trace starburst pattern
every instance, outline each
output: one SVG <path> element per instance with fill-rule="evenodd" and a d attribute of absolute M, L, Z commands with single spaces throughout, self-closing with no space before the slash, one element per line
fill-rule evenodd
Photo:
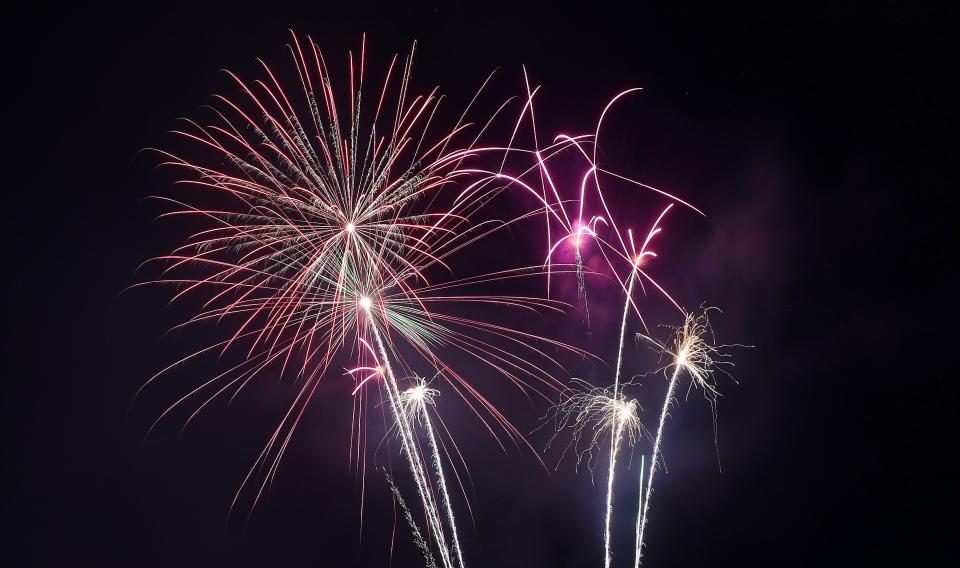
<path fill-rule="evenodd" d="M 346 372 L 355 379 L 352 447 L 365 472 L 364 431 L 371 387 L 388 411 L 417 485 L 443 565 L 453 566 L 428 472 L 418 452 L 412 423 L 404 417 L 404 397 L 398 375 L 412 375 L 415 366 L 431 369 L 471 409 L 493 436 L 526 443 L 525 438 L 483 394 L 473 379 L 447 363 L 446 351 L 458 351 L 498 373 L 523 391 L 548 398 L 563 386 L 547 367 L 563 368 L 545 347 L 583 353 L 560 342 L 505 325 L 456 315 L 450 307 L 473 305 L 538 313 L 565 310 L 564 302 L 523 296 L 486 294 L 481 286 L 539 275 L 539 268 L 513 268 L 461 278 L 451 278 L 452 260 L 463 249 L 514 221 L 477 218 L 482 206 L 503 190 L 489 179 L 471 182 L 478 175 L 464 164 L 475 156 L 500 150 L 476 145 L 495 115 L 476 125 L 465 120 L 473 101 L 449 130 L 431 128 L 441 113 L 437 88 L 415 96 L 410 83 L 414 51 L 400 62 L 395 56 L 370 102 L 363 84 L 369 83 L 365 40 L 357 57 L 348 53 L 348 97 L 339 98 L 326 62 L 315 41 L 293 35 L 289 47 L 298 88 L 285 90 L 279 74 L 261 60 L 263 76 L 249 83 L 229 72 L 239 92 L 233 99 L 217 95 L 209 124 L 190 120 L 175 134 L 190 144 L 184 154 L 159 149 L 164 165 L 177 171 L 178 183 L 197 190 L 188 198 L 159 197 L 173 209 L 162 217 L 188 217 L 205 224 L 171 253 L 154 260 L 165 264 L 163 276 L 151 282 L 178 286 L 174 299 L 199 297 L 202 308 L 180 327 L 207 322 L 230 326 L 229 337 L 184 357 L 149 380 L 147 385 L 176 366 L 206 354 L 240 353 L 240 362 L 192 389 L 163 412 L 158 422 L 189 402 L 195 404 L 187 422 L 215 399 L 235 396 L 270 368 L 299 380 L 297 395 L 244 480 L 232 505 L 257 477 L 252 504 L 256 504 L 275 475 L 299 421 L 338 356 L 355 356 L 359 364 Z M 430 430 L 435 475 L 441 475 L 439 441 Z M 455 543 L 456 537 L 445 482 L 442 497 Z M 425 411 L 426 391 L 418 405 Z M 456 563 L 463 564 L 458 544 Z"/>

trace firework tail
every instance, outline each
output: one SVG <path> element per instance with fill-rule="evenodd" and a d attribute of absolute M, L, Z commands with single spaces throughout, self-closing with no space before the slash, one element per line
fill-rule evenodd
<path fill-rule="evenodd" d="M 613 395 L 616 400 L 619 394 L 619 384 L 622 367 L 622 359 L 625 340 L 626 325 L 630 307 L 632 294 L 636 280 L 636 271 L 632 271 L 626 291 L 626 296 L 621 324 L 620 336 L 619 340 L 617 362 L 615 373 L 615 377 Z"/>
<path fill-rule="evenodd" d="M 582 300 L 584 307 L 584 320 L 588 335 L 590 332 L 590 317 L 588 301 L 586 293 L 586 286 L 585 281 L 583 260 L 579 248 L 579 243 L 575 254 L 576 274 L 578 285 L 578 299 Z"/>
<path fill-rule="evenodd" d="M 410 510 L 390 475 L 384 469 L 384 474 L 394 497 L 401 508 L 405 518 L 412 531 L 414 541 L 423 554 L 427 568 L 437 568 L 436 562 L 430 549 L 429 545 L 423 537 L 412 515 Z"/>
<path fill-rule="evenodd" d="M 635 561 L 634 568 L 639 568 L 641 555 L 641 512 L 643 508 L 643 504 L 644 474 L 645 470 L 644 461 L 644 456 L 641 455 L 639 488 L 638 507 L 638 512 L 636 526 L 635 549 Z"/>
<path fill-rule="evenodd" d="M 615 469 L 615 460 L 621 444 L 622 438 L 622 429 L 620 421 L 617 417 L 614 421 L 609 471 L 607 489 L 606 511 L 605 524 L 605 567 L 609 568 L 612 560 L 611 549 L 611 527 L 613 486 Z"/>
<path fill-rule="evenodd" d="M 452 542 L 459 564 L 461 568 L 465 567 L 465 565 L 459 541 L 453 512 L 448 490 L 445 476 L 443 471 L 439 449 L 431 422 L 426 404 L 419 404 L 422 414 L 422 420 L 424 425 L 432 455 L 432 459 L 439 486 L 441 500 L 444 507 L 451 535 Z"/>
<path fill-rule="evenodd" d="M 443 532 L 442 524 L 426 477 L 426 473 L 408 422 L 404 418 L 400 404 L 400 395 L 398 386 L 386 348 L 374 319 L 369 312 L 369 308 L 364 308 L 367 312 L 367 322 L 381 356 L 383 366 L 385 371 L 384 375 L 390 410 L 396 423 L 404 453 L 407 457 L 413 475 L 433 534 L 440 552 L 441 558 L 445 567 L 452 568 L 453 565 Z"/>
<path fill-rule="evenodd" d="M 639 567 L 642 556 L 643 535 L 647 520 L 654 476 L 658 460 L 664 426 L 670 405 L 677 387 L 679 377 L 682 366 L 678 361 L 670 380 L 662 409 L 651 455 L 651 461 L 644 494 L 642 510 L 640 516 L 635 566 Z"/>
<path fill-rule="evenodd" d="M 619 418 L 613 421 L 613 433 L 611 439 L 611 447 L 609 463 L 606 504 L 605 531 L 605 567 L 609 568 L 611 563 L 611 533 L 612 503 L 616 462 L 616 458 L 619 451 L 622 439 L 622 430 Z M 622 318 L 613 393 L 614 400 L 619 400 L 619 382 L 622 365 L 622 357 L 625 338 L 626 326 L 630 305 L 630 299 L 636 279 L 635 276 L 636 272 L 632 270 L 628 285 Z"/>

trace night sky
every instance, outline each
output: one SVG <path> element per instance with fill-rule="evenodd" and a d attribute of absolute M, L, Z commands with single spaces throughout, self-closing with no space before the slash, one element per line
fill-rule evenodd
<path fill-rule="evenodd" d="M 216 360 L 191 366 L 132 404 L 142 382 L 177 357 L 219 336 L 212 327 L 185 334 L 164 334 L 188 312 L 168 305 L 166 288 L 123 290 L 144 278 L 137 265 L 172 248 L 183 232 L 154 218 L 162 209 L 146 197 L 170 192 L 170 179 L 142 149 L 167 144 L 178 117 L 195 116 L 213 93 L 232 89 L 222 69 L 253 75 L 256 57 L 285 66 L 288 28 L 313 36 L 329 57 L 341 57 L 368 33 L 368 51 L 380 61 L 418 41 L 415 86 L 438 85 L 454 101 L 463 104 L 486 74 L 498 67 L 495 96 L 521 95 L 523 64 L 542 88 L 538 110 L 544 133 L 589 131 L 606 101 L 625 87 L 643 86 L 612 127 L 610 158 L 643 180 L 686 196 L 709 214 L 671 219 L 665 254 L 674 260 L 657 272 L 684 304 L 721 306 L 716 328 L 721 340 L 756 346 L 736 353 L 738 383 L 721 378 L 718 467 L 708 405 L 694 392 L 668 422 L 665 453 L 669 473 L 657 478 L 645 566 L 770 566 L 922 564 L 950 550 L 956 523 L 936 520 L 954 511 L 956 469 L 946 465 L 957 443 L 950 433 L 954 387 L 951 264 L 946 197 L 957 124 L 944 82 L 956 72 L 946 9 L 883 1 L 856 7 L 828 4 L 639 7 L 626 11 L 596 2 L 529 8 L 486 2 L 346 8 L 308 2 L 286 7 L 129 6 L 122 10 L 47 7 L 5 22 L 6 124 L 6 228 L 4 417 L 7 422 L 4 557 L 24 566 L 422 566 L 403 520 L 396 520 L 380 474 L 369 473 L 362 525 L 359 477 L 348 467 L 349 387 L 329 387 L 301 425 L 270 492 L 247 522 L 226 519 L 231 498 L 294 391 L 291 382 L 264 381 L 231 406 L 215 405 L 181 435 L 176 418 L 143 440 L 149 425 L 184 388 L 217 370 Z M 549 450 L 545 470 L 527 449 L 501 451 L 476 420 L 451 419 L 471 468 L 473 523 L 459 502 L 465 553 L 470 566 L 600 566 L 603 482 Z M 619 565 L 628 565 L 636 489 L 624 481 L 618 523 Z M 505 408 L 522 431 L 533 432 L 547 408 L 502 391 Z M 607 358 L 601 336 L 585 340 L 575 317 L 563 334 Z M 639 224 L 651 215 L 623 197 L 616 205 Z M 601 383 L 609 371 L 585 365 L 573 372 Z M 541 429 L 530 436 L 537 448 L 548 438 Z M 478 251 L 466 264 L 488 260 Z"/>

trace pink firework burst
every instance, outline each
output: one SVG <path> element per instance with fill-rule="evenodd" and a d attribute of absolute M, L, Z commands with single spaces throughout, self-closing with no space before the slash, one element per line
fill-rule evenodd
<path fill-rule="evenodd" d="M 158 422 L 185 405 L 193 405 L 187 423 L 215 399 L 235 397 L 269 368 L 298 379 L 296 396 L 244 480 L 232 505 L 252 486 L 254 506 L 276 474 L 277 467 L 322 378 L 344 376 L 333 368 L 338 355 L 355 356 L 356 364 L 346 372 L 355 381 L 343 390 L 354 397 L 353 445 L 359 462 L 367 438 L 363 431 L 371 393 L 384 404 L 384 417 L 397 434 L 425 508 L 427 521 L 445 565 L 463 564 L 445 489 L 436 498 L 438 467 L 432 476 L 421 455 L 415 421 L 404 418 L 403 391 L 420 369 L 435 375 L 469 407 L 495 437 L 525 442 L 523 436 L 479 389 L 475 370 L 468 375 L 450 363 L 447 354 L 459 352 L 502 375 L 523 391 L 547 397 L 564 387 L 548 368 L 562 368 L 545 347 L 576 350 L 564 344 L 506 325 L 456 315 L 456 307 L 475 305 L 535 312 L 564 310 L 563 302 L 519 295 L 488 295 L 480 287 L 543 273 L 537 266 L 452 279 L 450 262 L 464 248 L 514 221 L 478 220 L 479 211 L 502 187 L 466 163 L 480 154 L 503 151 L 477 145 L 493 118 L 476 125 L 465 120 L 476 96 L 450 130 L 436 128 L 440 98 L 437 88 L 415 95 L 410 83 L 413 55 L 393 58 L 370 100 L 363 85 L 369 82 L 364 41 L 358 56 L 348 53 L 348 96 L 338 96 L 325 59 L 313 39 L 293 36 L 289 49 L 297 79 L 291 90 L 263 60 L 261 77 L 249 82 L 228 71 L 238 90 L 235 97 L 216 96 L 210 122 L 189 121 L 174 133 L 188 142 L 190 149 L 177 153 L 159 150 L 182 184 L 191 189 L 187 198 L 160 197 L 172 208 L 164 217 L 188 217 L 201 226 L 169 254 L 153 260 L 164 264 L 164 274 L 151 282 L 178 286 L 174 299 L 194 296 L 202 306 L 183 326 L 212 321 L 229 330 L 227 337 L 181 358 L 149 380 L 146 386 L 171 369 L 203 355 L 233 353 L 240 360 L 187 392 L 158 417 Z M 438 500 L 444 502 L 454 546 L 447 545 Z M 446 441 L 460 455 L 445 425 Z"/>

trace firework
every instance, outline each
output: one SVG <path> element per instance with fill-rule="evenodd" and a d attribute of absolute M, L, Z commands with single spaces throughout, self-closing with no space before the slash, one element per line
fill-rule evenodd
<path fill-rule="evenodd" d="M 656 253 L 647 249 L 651 241 L 661 230 L 659 226 L 661 222 L 673 205 L 666 207 L 656 220 L 643 243 L 638 253 L 635 248 L 632 237 L 632 232 L 628 232 L 633 260 L 626 290 L 621 322 L 614 379 L 613 394 L 615 399 L 619 399 L 619 395 L 627 322 L 633 300 L 633 290 L 638 276 L 641 272 L 641 268 L 649 257 L 656 257 Z M 611 552 L 611 523 L 613 507 L 613 494 L 616 469 L 616 460 L 620 447 L 619 423 L 615 423 L 611 443 L 608 472 L 605 523 L 605 566 L 609 567 L 612 559 Z"/>
<path fill-rule="evenodd" d="M 594 133 L 581 135 L 557 134 L 550 146 L 540 147 L 534 109 L 534 97 L 540 87 L 532 87 L 524 68 L 526 100 L 514 127 L 509 144 L 503 148 L 489 147 L 473 151 L 503 153 L 503 161 L 499 170 L 493 171 L 474 168 L 464 171 L 485 176 L 471 186 L 482 188 L 492 180 L 503 182 L 507 187 L 516 186 L 536 199 L 545 220 L 546 244 L 543 265 L 547 273 L 547 294 L 549 298 L 555 256 L 567 245 L 573 248 L 578 287 L 578 299 L 584 303 L 585 320 L 589 329 L 589 309 L 587 304 L 583 249 L 588 241 L 597 242 L 610 273 L 626 291 L 627 283 L 619 277 L 615 264 L 624 261 L 655 287 L 680 309 L 678 305 L 658 283 L 639 267 L 648 255 L 638 256 L 631 232 L 622 230 L 615 220 L 602 189 L 601 176 L 612 178 L 622 183 L 651 191 L 702 215 L 701 211 L 680 197 L 602 167 L 597 163 L 597 150 L 604 120 L 616 102 L 627 95 L 641 90 L 636 88 L 623 91 L 611 99 L 601 112 Z M 567 150 L 572 150 L 585 163 L 585 170 L 579 175 L 574 198 L 564 197 L 556 177 L 551 171 L 549 161 Z M 534 146 L 532 150 L 513 146 L 524 120 L 529 120 Z M 514 154 L 529 156 L 534 163 L 522 167 L 518 173 L 509 173 L 504 170 L 508 157 Z M 600 235 L 601 225 L 611 233 L 607 239 Z M 597 211 L 591 214 L 587 206 L 594 202 Z M 472 195 L 470 187 L 464 194 Z"/>
<path fill-rule="evenodd" d="M 567 305 L 556 300 L 466 293 L 469 287 L 538 275 L 538 267 L 513 269 L 459 279 L 436 277 L 436 272 L 448 274 L 457 252 L 512 221 L 475 220 L 478 211 L 500 190 L 489 176 L 458 191 L 455 187 L 480 172 L 464 163 L 479 153 L 503 150 L 476 146 L 491 120 L 471 129 L 465 118 L 473 101 L 450 130 L 430 136 L 441 98 L 436 89 L 414 96 L 410 83 L 414 51 L 401 61 L 395 56 L 370 102 L 363 84 L 368 81 L 365 40 L 358 57 L 348 54 L 349 96 L 336 97 L 333 78 L 315 41 L 294 36 L 289 48 L 297 78 L 296 89 L 285 90 L 278 75 L 262 60 L 263 78 L 249 83 L 230 73 L 240 93 L 233 99 L 217 95 L 210 124 L 187 120 L 187 127 L 174 132 L 193 145 L 188 158 L 160 149 L 165 164 L 179 172 L 179 183 L 203 192 L 195 201 L 161 198 L 174 209 L 163 216 L 193 217 L 207 224 L 168 255 L 155 259 L 167 264 L 162 277 L 153 281 L 180 287 L 173 299 L 198 296 L 203 307 L 182 326 L 208 322 L 231 324 L 230 337 L 182 358 L 147 381 L 147 385 L 174 367 L 205 354 L 240 352 L 242 361 L 186 393 L 159 416 L 157 423 L 188 401 L 199 402 L 187 422 L 218 397 L 234 397 L 269 367 L 302 381 L 295 398 L 236 492 L 231 511 L 247 487 L 252 490 L 254 507 L 276 474 L 281 458 L 322 378 L 328 376 L 337 354 L 356 354 L 358 365 L 346 373 L 355 379 L 351 445 L 360 461 L 370 391 L 385 395 L 387 416 L 395 428 L 444 566 L 464 565 L 439 454 L 439 444 L 426 413 L 426 393 L 421 399 L 420 423 L 427 429 L 437 479 L 454 546 L 450 553 L 428 470 L 418 450 L 412 422 L 404 416 L 404 390 L 397 375 L 411 376 L 413 366 L 427 365 L 459 396 L 499 441 L 502 436 L 527 443 L 521 434 L 469 379 L 447 364 L 439 348 L 459 351 L 479 360 L 521 389 L 545 398 L 563 386 L 545 366 L 563 367 L 541 347 L 572 347 L 510 327 L 448 314 L 448 306 L 480 304 L 535 312 L 563 311 Z"/>
<path fill-rule="evenodd" d="M 594 452 L 600 447 L 602 439 L 610 432 L 615 441 L 614 446 L 618 448 L 625 439 L 631 447 L 645 431 L 638 414 L 639 404 L 634 398 L 629 400 L 620 395 L 614 398 L 611 387 L 596 387 L 580 379 L 571 379 L 572 385 L 559 404 L 551 408 L 549 415 L 554 424 L 555 432 L 550 442 L 552 444 L 562 432 L 570 430 L 570 439 L 563 451 L 564 455 L 569 452 L 574 453 L 576 465 L 585 464 L 593 473 L 595 458 Z"/>
<path fill-rule="evenodd" d="M 682 325 L 673 328 L 675 333 L 671 344 L 662 343 L 648 336 L 640 335 L 668 357 L 669 362 L 660 369 L 668 379 L 668 387 L 661 410 L 651 452 L 649 469 L 638 522 L 636 546 L 635 567 L 639 567 L 641 562 L 644 531 L 647 523 L 654 478 L 660 454 L 663 432 L 670 405 L 674 399 L 682 372 L 690 377 L 690 388 L 700 388 L 710 404 L 713 416 L 715 444 L 716 440 L 716 405 L 719 394 L 715 380 L 716 371 L 727 373 L 724 368 L 734 365 L 725 351 L 734 345 L 715 345 L 709 319 L 709 312 L 717 308 L 704 308 L 700 314 L 686 313 Z"/>
<path fill-rule="evenodd" d="M 441 500 L 443 504 L 452 538 L 452 544 L 459 563 L 461 567 L 465 566 L 457 532 L 454 514 L 452 508 L 446 480 L 443 470 L 439 448 L 428 411 L 428 407 L 435 405 L 435 399 L 439 394 L 438 390 L 430 388 L 420 380 L 415 385 L 409 388 L 400 395 L 409 424 L 421 424 L 425 430 L 431 454 L 431 459 L 438 482 Z"/>
<path fill-rule="evenodd" d="M 621 380 L 624 346 L 630 312 L 635 313 L 643 327 L 648 328 L 633 296 L 638 282 L 642 289 L 645 282 L 651 285 L 681 312 L 680 306 L 670 295 L 646 270 L 647 264 L 658 255 L 650 249 L 653 240 L 662 231 L 660 223 L 677 202 L 702 215 L 699 210 L 676 196 L 598 166 L 597 155 L 603 121 L 618 100 L 640 89 L 627 89 L 611 99 L 601 113 L 592 135 L 579 136 L 557 135 L 550 150 L 573 148 L 577 157 L 585 163 L 585 171 L 580 175 L 576 199 L 564 199 L 546 160 L 537 146 L 533 153 L 537 161 L 533 169 L 539 174 L 540 192 L 535 189 L 536 182 L 525 182 L 522 175 L 510 176 L 498 174 L 541 198 L 546 219 L 547 249 L 544 265 L 549 274 L 556 254 L 564 244 L 573 246 L 578 288 L 578 297 L 583 304 L 588 333 L 590 322 L 584 275 L 582 249 L 587 239 L 594 241 L 605 262 L 606 274 L 618 282 L 624 298 L 612 389 L 608 392 L 594 392 L 590 389 L 571 397 L 561 406 L 560 413 L 581 415 L 585 408 L 602 415 L 618 415 L 626 401 L 621 395 Z M 650 190 L 672 201 L 660 212 L 638 249 L 631 229 L 623 230 L 611 211 L 601 184 L 601 174 L 629 184 Z M 604 564 L 609 568 L 611 561 L 611 527 L 617 458 L 623 442 L 622 421 L 607 418 L 594 420 L 594 424 L 605 424 L 610 432 L 610 448 L 608 465 L 604 533 Z M 533 96 L 537 89 L 531 89 L 527 79 L 527 103 L 521 116 L 528 111 L 534 134 L 534 145 L 537 141 L 533 107 Z M 588 205 L 596 202 L 597 213 L 589 213 Z M 595 429 L 592 441 L 596 444 L 600 437 Z M 574 431 L 575 440 L 580 434 Z"/>
<path fill-rule="evenodd" d="M 339 96 L 326 61 L 314 41 L 293 36 L 289 47 L 297 87 L 285 90 L 283 77 L 261 61 L 263 77 L 249 83 L 230 73 L 239 94 L 232 98 L 216 96 L 210 123 L 191 121 L 175 133 L 192 145 L 185 153 L 158 150 L 181 183 L 203 194 L 192 199 L 160 198 L 173 209 L 163 217 L 190 217 L 206 224 L 161 260 L 164 274 L 153 282 L 178 286 L 174 299 L 194 296 L 202 307 L 178 328 L 206 322 L 229 326 L 229 337 L 182 358 L 147 381 L 147 386 L 170 369 L 206 354 L 240 353 L 240 362 L 190 390 L 161 413 L 154 425 L 190 401 L 196 406 L 183 426 L 214 400 L 235 397 L 269 368 L 298 381 L 297 394 L 234 495 L 231 512 L 246 490 L 253 494 L 251 512 L 275 476 L 282 458 L 322 378 L 330 376 L 337 358 L 355 358 L 355 366 L 345 369 L 352 383 L 351 463 L 366 474 L 367 420 L 379 398 L 386 428 L 395 433 L 422 506 L 426 529 L 423 534 L 389 474 L 387 479 L 428 565 L 436 565 L 432 545 L 443 568 L 465 567 L 442 453 L 459 479 L 449 448 L 465 462 L 434 404 L 440 392 L 417 377 L 414 368 L 429 369 L 444 387 L 455 393 L 503 447 L 505 438 L 526 444 L 526 439 L 483 394 L 473 380 L 447 364 L 449 350 L 478 360 L 524 392 L 552 400 L 551 393 L 565 393 L 555 412 L 557 431 L 570 429 L 578 464 L 610 434 L 605 523 L 605 567 L 610 568 L 613 493 L 618 454 L 645 433 L 637 401 L 624 396 L 623 352 L 631 313 L 648 330 L 634 295 L 649 284 L 679 310 L 680 306 L 646 270 L 663 219 L 676 203 L 701 213 L 681 198 L 599 166 L 597 156 L 603 119 L 618 100 L 637 89 L 621 92 L 604 108 L 592 135 L 557 135 L 549 146 L 539 145 L 534 117 L 534 93 L 525 72 L 526 98 L 507 146 L 483 146 L 478 143 L 506 103 L 476 125 L 465 119 L 486 82 L 450 129 L 439 129 L 441 98 L 435 88 L 417 96 L 410 85 L 414 54 L 393 58 L 370 100 L 365 41 L 347 57 L 349 90 Z M 624 294 L 612 387 L 598 388 L 576 380 L 570 390 L 552 372 L 564 368 L 547 347 L 588 355 L 563 343 L 522 330 L 449 312 L 456 306 L 502 307 L 531 313 L 564 312 L 570 305 L 550 298 L 551 277 L 574 273 L 588 333 L 590 322 L 584 254 L 589 241 L 604 258 L 603 275 L 616 282 Z M 714 370 L 727 361 L 705 336 L 709 328 L 706 312 L 686 318 L 671 349 L 656 343 L 673 361 L 663 369 L 669 379 L 638 514 L 635 563 L 639 566 L 652 486 L 667 413 L 684 370 L 715 406 Z M 542 215 L 545 220 L 546 248 L 541 265 L 453 278 L 454 262 L 462 249 L 513 223 Z M 650 190 L 669 199 L 640 245 L 612 214 L 600 180 L 604 178 Z M 481 219 L 479 214 L 495 196 L 514 187 L 535 197 L 537 208 L 510 220 Z M 470 293 L 473 288 L 546 274 L 547 298 Z M 583 163 L 574 199 L 563 198 L 563 185 L 551 172 L 550 161 L 567 152 Z M 533 150 L 514 147 L 515 136 L 528 117 L 533 134 Z M 509 157 L 520 155 L 532 161 L 515 173 L 504 173 Z M 499 169 L 476 164 L 477 158 L 503 155 Z M 572 266 L 557 259 L 567 245 L 572 249 Z M 429 457 L 419 446 L 425 438 Z"/>

